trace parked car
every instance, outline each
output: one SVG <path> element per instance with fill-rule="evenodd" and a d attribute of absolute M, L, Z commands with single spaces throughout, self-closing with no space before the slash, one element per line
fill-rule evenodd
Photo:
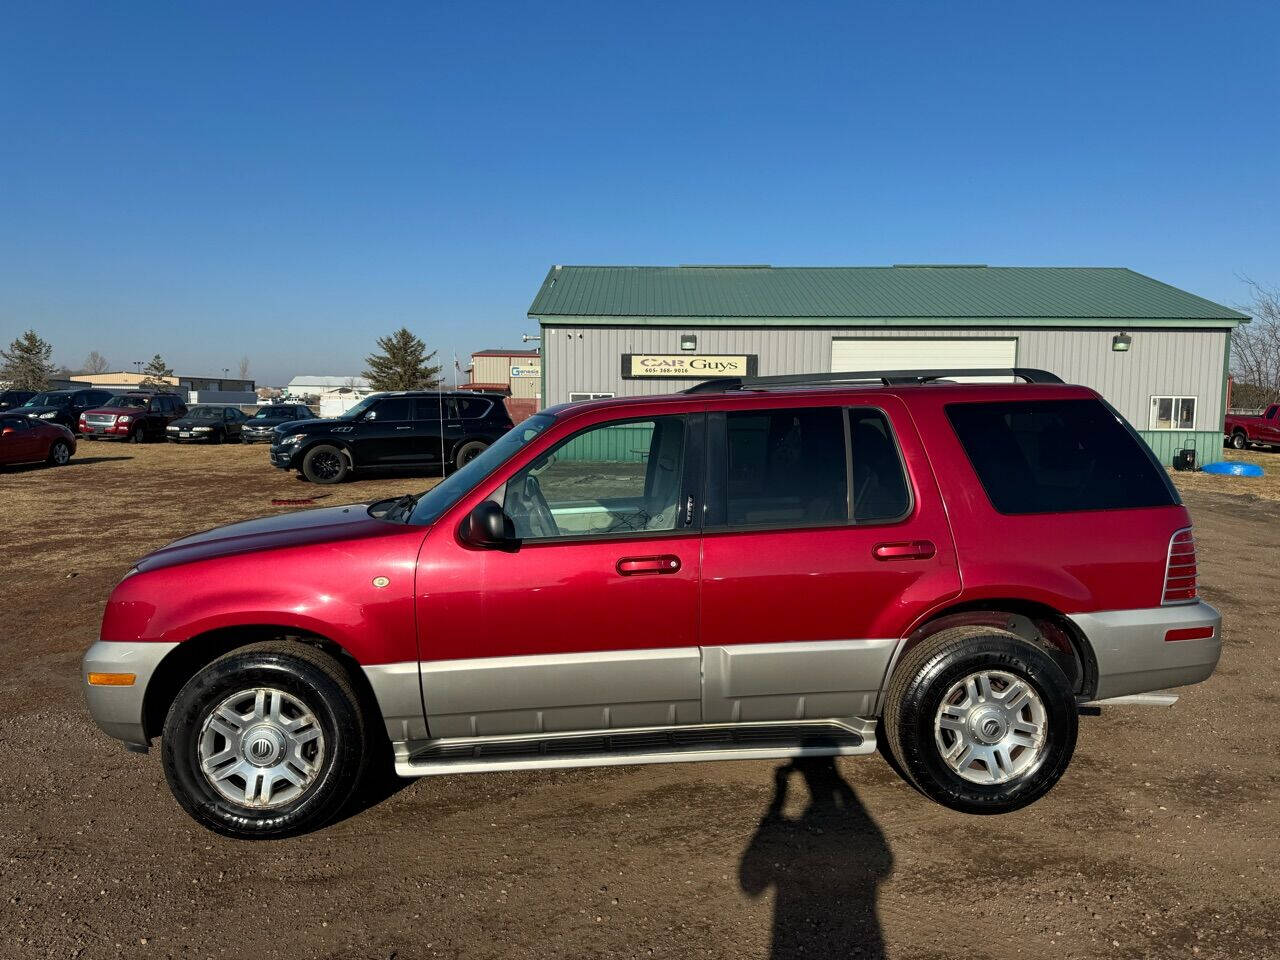
<path fill-rule="evenodd" d="M 298 404 L 275 404 L 259 408 L 244 424 L 241 438 L 243 443 L 272 442 L 274 429 L 282 424 L 303 420 L 315 420 L 315 415 L 308 407 Z"/>
<path fill-rule="evenodd" d="M 55 466 L 66 465 L 76 450 L 75 436 L 61 424 L 31 418 L 24 415 L 10 412 L 6 414 L 0 414 L 0 464 L 8 465 L 43 462 Z"/>
<path fill-rule="evenodd" d="M 239 408 L 207 405 L 198 405 L 187 411 L 186 415 L 169 424 L 166 431 L 168 440 L 175 443 L 204 442 L 217 444 L 239 440 L 244 424 L 248 418 Z"/>
<path fill-rule="evenodd" d="M 16 409 L 29 417 L 57 423 L 74 432 L 78 429 L 80 414 L 96 407 L 111 399 L 111 391 L 96 389 L 78 389 L 41 392 L 33 396 L 21 406 Z"/>
<path fill-rule="evenodd" d="M 178 394 L 164 392 L 134 391 L 113 396 L 102 406 L 81 413 L 79 420 L 80 432 L 89 440 L 127 440 L 134 443 L 163 439 L 169 423 L 186 414 L 187 407 Z"/>
<path fill-rule="evenodd" d="M 1192 521 L 1163 469 L 1129 425 L 1094 392 L 1040 371 L 1015 371 L 1030 384 L 933 383 L 946 372 L 901 376 L 854 374 L 718 382 L 677 395 L 564 404 L 533 415 L 431 490 L 410 497 L 264 517 L 185 537 L 141 559 L 109 597 L 99 641 L 83 660 L 89 706 L 102 729 L 140 750 L 161 734 L 166 778 L 180 804 L 201 824 L 231 836 L 268 838 L 316 827 L 337 813 L 388 736 L 400 776 L 655 762 L 871 754 L 881 735 L 897 767 L 922 794 L 959 811 L 996 814 L 1029 804 L 1052 788 L 1073 757 L 1079 705 L 1205 680 L 1219 660 L 1220 614 L 1198 598 Z"/>
<path fill-rule="evenodd" d="M 308 481 L 325 484 L 341 482 L 353 473 L 392 469 L 440 472 L 465 466 L 512 427 L 511 418 L 499 396 L 460 392 L 415 391 L 372 394 L 336 418 L 306 420 L 274 432 L 270 456 L 272 464 L 281 469 L 296 470 Z"/>
<path fill-rule="evenodd" d="M 1280 446 L 1280 404 L 1273 404 L 1266 409 L 1262 415 L 1256 416 L 1227 414 L 1225 418 L 1224 434 L 1226 440 L 1234 449 L 1241 450 L 1253 445 Z"/>
<path fill-rule="evenodd" d="M 0 392 L 0 411 L 6 411 L 22 405 L 35 396 L 36 391 L 22 390 L 5 390 Z"/>

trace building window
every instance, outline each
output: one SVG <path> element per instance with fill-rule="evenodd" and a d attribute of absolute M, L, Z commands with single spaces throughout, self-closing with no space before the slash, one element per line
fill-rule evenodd
<path fill-rule="evenodd" d="M 1149 424 L 1149 430 L 1195 430 L 1197 398 L 1184 396 L 1152 396 L 1151 401 Z"/>
<path fill-rule="evenodd" d="M 592 400 L 613 398 L 616 394 L 607 392 L 569 392 L 569 402 L 579 402 Z"/>

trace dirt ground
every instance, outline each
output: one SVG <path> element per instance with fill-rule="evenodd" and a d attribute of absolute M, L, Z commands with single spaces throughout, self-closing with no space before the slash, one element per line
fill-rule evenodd
<path fill-rule="evenodd" d="M 1270 626 L 1280 614 L 1273 578 L 1280 553 L 1280 506 L 1228 478 L 1184 478 L 1200 547 L 1203 593 L 1224 612 L 1225 653 L 1217 674 L 1169 708 L 1115 708 L 1083 721 L 1074 762 L 1058 788 L 1031 808 L 999 818 L 968 817 L 932 805 L 903 785 L 879 757 L 815 763 L 795 771 L 767 761 L 428 778 L 368 796 L 366 808 L 306 838 L 255 844 L 222 839 L 195 826 L 169 797 L 157 755 L 129 755 L 93 727 L 81 700 L 77 659 L 92 641 L 110 588 L 138 556 L 184 533 L 296 506 L 271 506 L 271 499 L 319 496 L 323 505 L 420 490 L 421 478 L 390 479 L 317 489 L 267 465 L 265 447 L 183 448 L 82 443 L 71 466 L 0 471 L 5 616 L 0 629 L 0 957 L 518 957 L 899 958 L 1280 957 L 1280 751 L 1275 734 L 1280 698 L 1280 641 Z"/>

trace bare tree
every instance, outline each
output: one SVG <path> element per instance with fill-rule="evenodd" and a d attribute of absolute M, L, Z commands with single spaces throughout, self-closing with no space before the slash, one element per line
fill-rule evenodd
<path fill-rule="evenodd" d="M 250 366 L 250 359 L 248 354 L 241 356 L 238 367 L 238 375 L 241 380 L 247 379 Z"/>
<path fill-rule="evenodd" d="M 1253 407 L 1264 406 L 1280 398 L 1280 292 L 1245 277 L 1253 299 L 1241 308 L 1253 317 L 1252 322 L 1236 327 L 1231 336 L 1231 367 L 1235 383 L 1233 390 L 1233 407 Z"/>
<path fill-rule="evenodd" d="M 99 374 L 109 371 L 109 360 L 95 349 L 88 354 L 83 363 L 83 372 L 89 374 Z"/>

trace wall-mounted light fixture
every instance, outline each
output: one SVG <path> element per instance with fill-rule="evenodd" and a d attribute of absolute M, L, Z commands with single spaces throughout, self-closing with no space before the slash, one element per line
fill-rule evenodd
<path fill-rule="evenodd" d="M 690 334 L 682 334 L 680 337 L 680 349 L 683 351 L 693 351 L 697 349 L 697 339 L 696 335 Z"/>
<path fill-rule="evenodd" d="M 1129 351 L 1132 341 L 1132 337 L 1126 333 L 1123 332 L 1112 337 L 1112 348 L 1113 352 L 1125 352 Z"/>

